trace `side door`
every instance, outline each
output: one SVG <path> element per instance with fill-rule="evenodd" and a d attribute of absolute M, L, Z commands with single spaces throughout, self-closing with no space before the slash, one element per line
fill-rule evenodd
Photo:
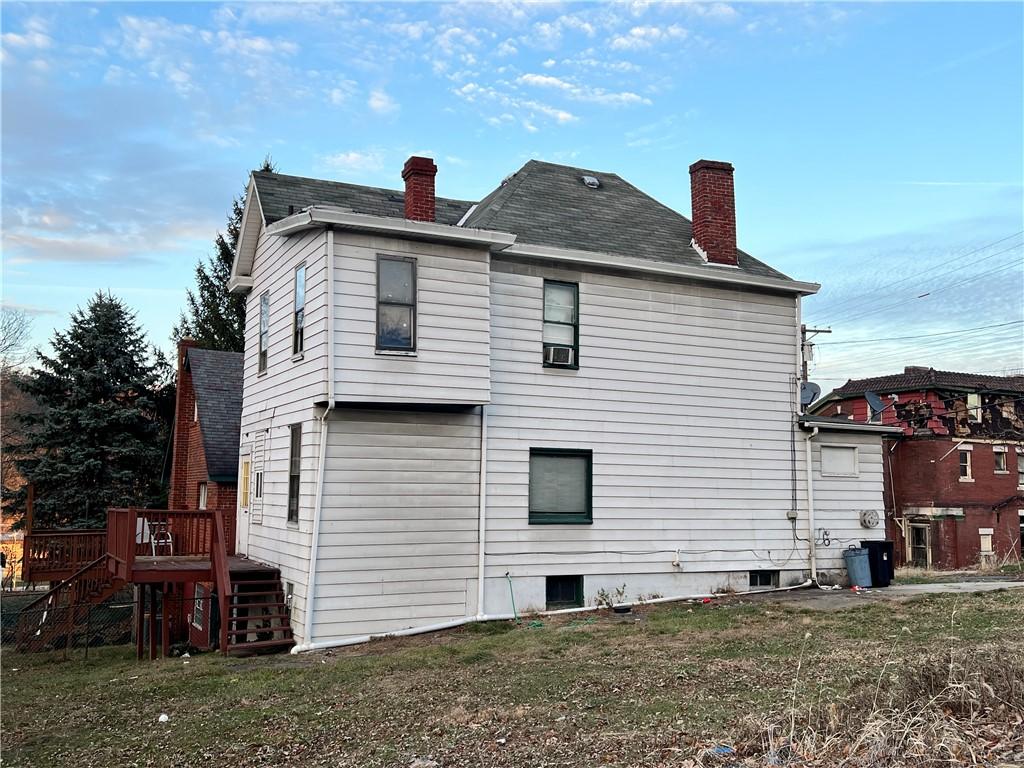
<path fill-rule="evenodd" d="M 250 512 L 251 508 L 251 473 L 252 466 L 250 454 L 245 454 L 240 457 L 238 480 L 238 505 L 236 535 L 236 553 L 241 556 L 247 556 L 251 518 Z"/>

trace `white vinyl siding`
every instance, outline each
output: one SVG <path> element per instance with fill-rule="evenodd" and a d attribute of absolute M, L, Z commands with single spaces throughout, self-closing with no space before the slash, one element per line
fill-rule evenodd
<path fill-rule="evenodd" d="M 335 362 L 337 400 L 354 402 L 485 403 L 489 400 L 490 345 L 489 340 L 489 256 L 485 251 L 336 232 L 335 237 L 336 316 L 337 324 Z M 413 257 L 416 261 L 416 331 L 414 352 L 377 351 L 377 280 L 378 256 Z"/>
<path fill-rule="evenodd" d="M 331 414 L 318 562 L 317 601 L 313 641 L 397 630 L 412 626 L 436 624 L 475 612 L 479 470 L 479 416 L 475 413 L 411 413 L 396 411 L 358 411 L 341 409 Z"/>

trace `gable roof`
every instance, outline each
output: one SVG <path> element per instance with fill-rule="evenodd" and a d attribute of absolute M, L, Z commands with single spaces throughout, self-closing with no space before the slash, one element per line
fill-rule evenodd
<path fill-rule="evenodd" d="M 243 376 L 243 353 L 196 348 L 187 349 L 185 366 L 191 371 L 209 479 L 216 482 L 237 482 Z"/>
<path fill-rule="evenodd" d="M 844 385 L 832 391 L 831 396 L 839 399 L 862 395 L 868 391 L 881 395 L 893 392 L 932 389 L 945 389 L 963 391 L 991 391 L 1024 392 L 1024 376 L 995 376 L 960 372 L 940 371 L 932 368 L 908 367 L 903 373 L 848 381 Z"/>
<path fill-rule="evenodd" d="M 531 160 L 481 201 L 465 222 L 465 226 L 516 233 L 518 244 L 529 244 L 624 256 L 691 266 L 708 266 L 691 244 L 693 236 L 691 221 L 643 192 L 616 174 Z M 785 275 L 740 250 L 738 256 L 740 271 L 764 277 L 788 279 Z M 583 183 L 583 176 L 596 177 L 601 185 L 594 190 Z"/>

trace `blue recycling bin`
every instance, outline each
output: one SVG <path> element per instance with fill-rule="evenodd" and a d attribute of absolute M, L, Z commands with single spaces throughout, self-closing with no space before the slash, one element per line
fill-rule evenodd
<path fill-rule="evenodd" d="M 867 549 L 852 546 L 844 551 L 843 555 L 851 586 L 856 586 L 867 588 L 872 586 L 869 556 Z"/>

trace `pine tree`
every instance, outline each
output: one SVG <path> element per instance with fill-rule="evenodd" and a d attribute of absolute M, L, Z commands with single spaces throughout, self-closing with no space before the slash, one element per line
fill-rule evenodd
<path fill-rule="evenodd" d="M 161 502 L 161 481 L 168 427 L 158 410 L 166 410 L 168 370 L 165 360 L 154 359 L 133 313 L 119 300 L 109 294 L 97 293 L 86 306 L 73 312 L 69 330 L 53 334 L 53 356 L 38 354 L 39 367 L 33 367 L 23 380 L 22 387 L 40 408 L 21 417 L 22 428 L 15 461 L 26 480 L 35 486 L 35 520 L 38 527 L 102 527 L 107 507 L 146 506 Z M 14 509 L 23 508 L 23 499 L 15 498 Z"/>
<path fill-rule="evenodd" d="M 172 340 L 176 343 L 183 338 L 195 339 L 201 347 L 229 351 L 244 352 L 245 296 L 228 293 L 227 285 L 237 248 L 244 205 L 244 194 L 232 200 L 232 214 L 228 217 L 226 233 L 217 233 L 214 254 L 205 260 L 200 259 L 195 268 L 196 288 L 187 290 L 186 310 L 181 313 L 179 323 L 172 329 Z M 259 170 L 273 172 L 277 170 L 268 154 Z"/>

